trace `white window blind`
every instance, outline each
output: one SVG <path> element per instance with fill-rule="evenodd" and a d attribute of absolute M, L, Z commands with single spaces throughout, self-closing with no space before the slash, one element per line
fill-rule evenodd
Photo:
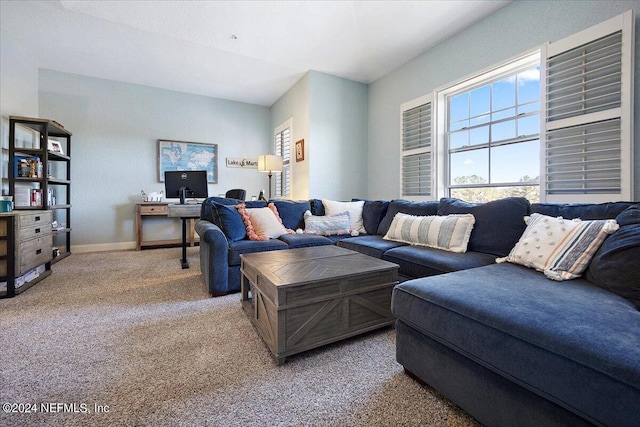
<path fill-rule="evenodd" d="M 283 157 L 283 172 L 274 174 L 275 188 L 275 197 L 291 197 L 291 180 L 290 157 L 290 149 L 291 145 L 290 140 L 291 130 L 290 126 L 276 131 L 274 139 L 274 154 Z"/>
<path fill-rule="evenodd" d="M 401 148 L 402 152 L 401 161 L 401 195 L 407 198 L 432 197 L 432 175 L 433 171 L 432 164 L 432 97 L 428 96 L 405 104 L 401 108 Z"/>
<path fill-rule="evenodd" d="M 551 43 L 546 47 L 546 69 L 544 135 L 545 139 L 543 185 L 547 201 L 590 201 L 633 200 L 632 111 L 633 75 L 633 10 L 587 29 L 557 42 Z"/>

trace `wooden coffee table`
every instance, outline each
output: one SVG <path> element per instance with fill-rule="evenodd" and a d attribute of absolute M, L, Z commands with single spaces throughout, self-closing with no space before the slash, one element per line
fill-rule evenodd
<path fill-rule="evenodd" d="M 390 309 L 392 289 L 398 282 L 398 265 L 332 245 L 297 249 L 264 252 L 241 255 L 241 269 L 242 273 L 241 296 L 242 306 L 257 330 L 276 358 L 279 365 L 284 363 L 285 357 L 392 324 L 395 320 Z"/>

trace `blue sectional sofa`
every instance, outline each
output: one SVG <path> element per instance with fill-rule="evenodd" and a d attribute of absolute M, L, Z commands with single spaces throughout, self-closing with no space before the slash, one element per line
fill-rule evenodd
<path fill-rule="evenodd" d="M 365 201 L 362 215 L 367 234 L 354 237 L 293 234 L 263 242 L 248 241 L 239 223 L 231 221 L 235 200 L 212 198 L 205 202 L 196 229 L 201 239 L 201 269 L 210 294 L 217 295 L 240 290 L 240 253 L 334 244 L 398 264 L 402 283 L 395 287 L 392 299 L 392 311 L 397 318 L 396 335 L 397 360 L 409 375 L 433 387 L 486 425 L 592 425 L 640 426 L 640 210 L 640 205 L 632 203 L 582 204 L 531 204 L 524 198 L 510 198 L 477 205 L 448 197 L 435 202 L 383 201 Z M 616 219 L 621 228 L 605 240 L 581 278 L 560 282 L 550 280 L 538 271 L 510 263 L 496 263 L 496 258 L 508 255 L 526 228 L 524 217 L 535 213 L 570 219 Z M 418 215 L 474 214 L 475 223 L 466 253 L 456 253 L 382 239 L 397 212 Z M 274 201 L 285 226 L 295 229 L 304 227 L 302 215 L 309 208 L 316 216 L 325 214 L 320 199 L 300 202 Z"/>

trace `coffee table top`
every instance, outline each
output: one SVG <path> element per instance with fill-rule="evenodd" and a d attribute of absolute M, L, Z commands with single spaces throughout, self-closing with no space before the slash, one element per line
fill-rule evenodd
<path fill-rule="evenodd" d="M 399 268 L 396 264 L 365 255 L 354 251 L 332 245 L 245 254 L 241 255 L 241 260 L 257 269 L 273 284 L 278 287 L 283 286 L 301 285 L 322 280 L 334 279 L 342 277 L 350 277 L 357 274 L 388 270 L 394 268 Z"/>

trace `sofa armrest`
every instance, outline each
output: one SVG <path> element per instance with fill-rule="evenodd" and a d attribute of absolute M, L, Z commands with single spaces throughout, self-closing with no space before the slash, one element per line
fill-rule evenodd
<path fill-rule="evenodd" d="M 200 219 L 196 221 L 195 230 L 200 237 L 200 265 L 204 280 L 209 292 L 212 296 L 216 296 L 228 293 L 228 242 L 226 237 L 219 227 L 209 221 Z"/>

